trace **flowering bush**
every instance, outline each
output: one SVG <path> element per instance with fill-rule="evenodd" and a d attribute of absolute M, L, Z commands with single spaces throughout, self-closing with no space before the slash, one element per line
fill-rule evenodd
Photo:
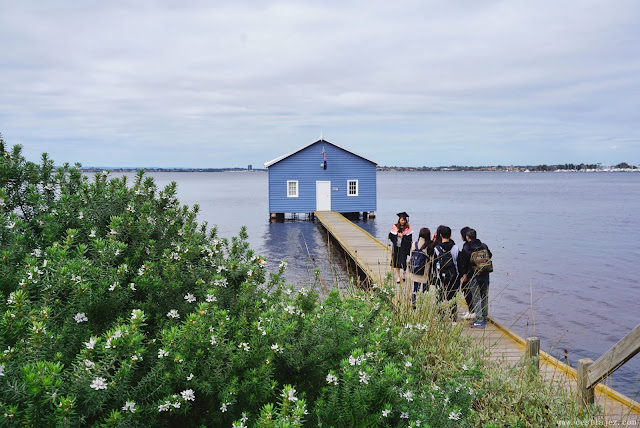
<path fill-rule="evenodd" d="M 310 290 L 290 288 L 283 283 L 284 261 L 277 272 L 266 275 L 266 261 L 248 247 L 245 230 L 231 240 L 218 238 L 216 231 L 196 222 L 198 207 L 189 208 L 178 204 L 175 182 L 161 190 L 141 171 L 130 184 L 126 177 L 110 179 L 105 171 L 90 179 L 82 174 L 78 165 L 56 168 L 45 154 L 40 165 L 25 161 L 18 145 L 9 153 L 0 139 L 0 311 L 0 420 L 2 425 L 53 426 L 99 425 L 116 426 L 300 426 L 305 422 L 321 426 L 456 425 L 469 417 L 473 393 L 470 382 L 475 375 L 473 369 L 444 377 L 435 370 L 433 358 L 412 345 L 425 339 L 428 326 L 397 326 L 393 321 L 390 290 L 382 289 L 343 297 L 335 290 L 323 299 Z"/>

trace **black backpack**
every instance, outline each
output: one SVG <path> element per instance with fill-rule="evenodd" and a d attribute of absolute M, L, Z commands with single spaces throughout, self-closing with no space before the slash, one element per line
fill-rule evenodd
<path fill-rule="evenodd" d="M 445 250 L 439 245 L 435 246 L 436 252 L 436 256 L 434 260 L 436 264 L 436 269 L 438 269 L 436 273 L 439 278 L 449 280 L 456 277 L 458 273 L 457 268 L 453 259 L 451 252 Z"/>
<path fill-rule="evenodd" d="M 424 250 L 427 246 L 426 242 L 421 248 L 418 248 L 418 243 L 416 242 L 413 251 L 412 249 L 409 265 L 411 272 L 418 275 L 422 275 L 425 273 L 425 269 L 427 262 L 428 256 Z"/>

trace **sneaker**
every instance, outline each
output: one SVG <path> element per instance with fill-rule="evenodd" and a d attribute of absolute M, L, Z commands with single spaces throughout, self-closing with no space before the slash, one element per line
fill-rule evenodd
<path fill-rule="evenodd" d="M 475 313 L 471 313 L 468 311 L 462 315 L 462 319 L 468 320 L 473 319 L 475 319 L 476 316 Z"/>
<path fill-rule="evenodd" d="M 470 326 L 472 328 L 477 328 L 484 329 L 485 327 L 485 322 L 476 322 L 478 321 L 471 323 Z"/>

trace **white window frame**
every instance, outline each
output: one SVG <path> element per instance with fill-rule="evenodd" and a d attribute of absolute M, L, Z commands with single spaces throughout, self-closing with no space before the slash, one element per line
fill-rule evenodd
<path fill-rule="evenodd" d="M 359 180 L 353 179 L 349 179 L 351 180 L 347 180 L 347 196 L 352 197 L 357 197 L 359 194 Z M 350 188 L 351 183 L 355 183 L 355 193 L 351 193 L 351 186 Z"/>
<path fill-rule="evenodd" d="M 286 190 L 288 199 L 289 198 L 295 198 L 299 197 L 299 185 L 298 180 L 287 180 L 287 186 Z M 291 187 L 291 183 L 295 183 L 295 194 L 290 193 Z"/>

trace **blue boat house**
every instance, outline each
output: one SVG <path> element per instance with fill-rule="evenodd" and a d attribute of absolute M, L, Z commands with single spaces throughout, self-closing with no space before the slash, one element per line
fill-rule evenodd
<path fill-rule="evenodd" d="M 376 162 L 322 139 L 320 139 L 293 152 L 279 157 L 264 164 L 268 171 L 269 212 L 271 220 L 284 220 L 285 214 L 297 215 L 303 213 L 310 215 L 315 211 L 327 211 L 332 210 L 345 214 L 361 214 L 365 217 L 374 218 L 377 204 L 376 195 Z"/>

